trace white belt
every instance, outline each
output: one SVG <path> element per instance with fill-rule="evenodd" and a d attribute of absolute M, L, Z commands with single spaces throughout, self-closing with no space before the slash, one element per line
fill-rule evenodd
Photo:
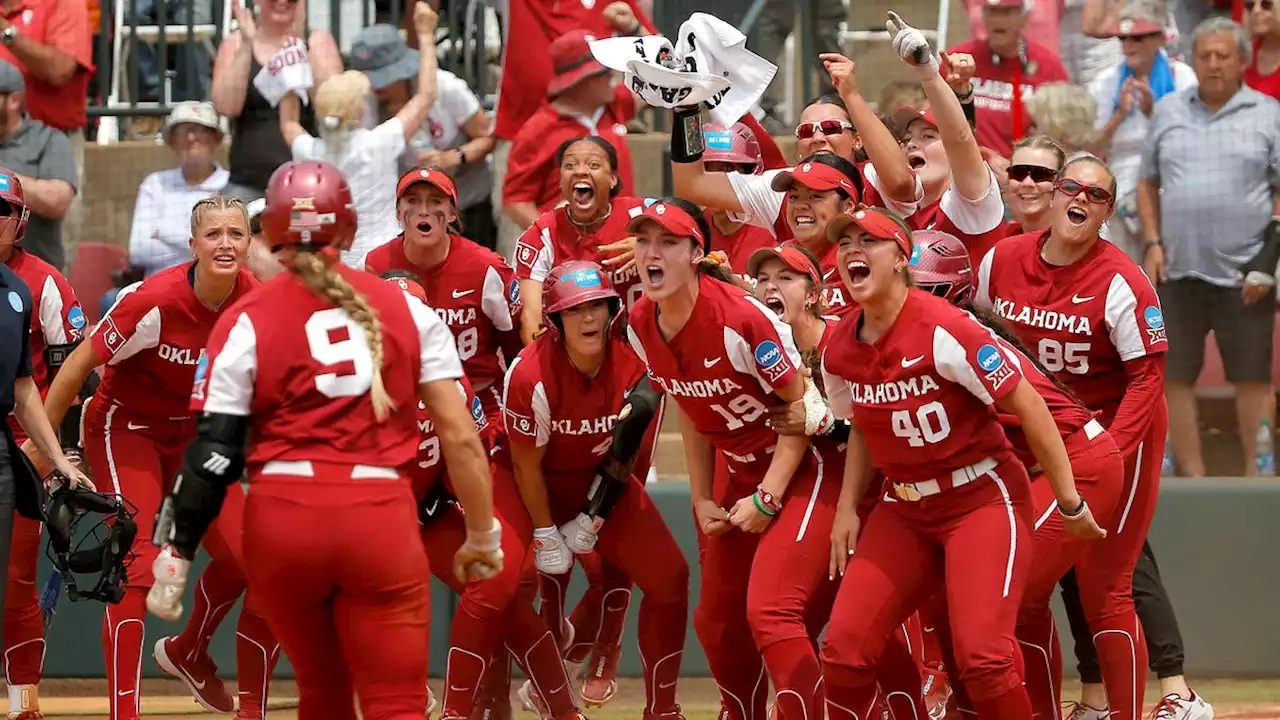
<path fill-rule="evenodd" d="M 261 475 L 280 475 L 300 477 L 315 477 L 316 473 L 311 461 L 270 461 L 264 465 Z M 353 465 L 351 471 L 350 478 L 355 480 L 366 479 L 399 479 L 400 476 L 396 469 L 365 465 Z"/>
<path fill-rule="evenodd" d="M 749 464 L 756 461 L 756 457 L 754 453 L 749 453 L 745 455 L 739 455 L 726 451 L 722 451 L 726 458 L 742 464 Z M 772 445 L 765 449 L 764 455 L 772 454 L 776 449 L 776 445 Z M 728 466 L 731 473 L 733 470 L 732 466 Z"/>
<path fill-rule="evenodd" d="M 995 458 L 989 457 L 971 465 L 953 470 L 949 478 L 935 479 L 912 483 L 893 483 L 894 492 L 897 498 L 904 501 L 913 502 L 918 501 L 924 497 L 935 495 L 945 490 L 965 485 L 985 475 L 996 468 L 999 463 Z"/>
<path fill-rule="evenodd" d="M 1087 439 L 1092 440 L 1094 439 L 1105 431 L 1104 427 L 1096 418 L 1090 420 L 1083 426 L 1083 430 Z"/>

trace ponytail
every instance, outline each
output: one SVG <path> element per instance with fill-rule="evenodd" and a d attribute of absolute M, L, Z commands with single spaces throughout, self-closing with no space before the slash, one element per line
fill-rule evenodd
<path fill-rule="evenodd" d="M 377 421 L 385 420 L 396 407 L 386 390 L 382 373 L 384 362 L 383 327 L 375 312 L 369 305 L 365 297 L 353 288 L 330 263 L 313 253 L 297 251 L 289 269 L 314 293 L 346 311 L 349 316 L 363 331 L 372 359 L 372 378 L 369 394 Z"/>

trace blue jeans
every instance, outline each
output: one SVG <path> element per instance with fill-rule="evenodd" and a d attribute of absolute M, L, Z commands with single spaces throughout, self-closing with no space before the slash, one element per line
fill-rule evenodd
<path fill-rule="evenodd" d="M 173 44 L 176 76 L 172 84 L 172 100 L 176 102 L 187 100 L 201 101 L 209 98 L 213 59 L 201 42 Z M 138 25 L 159 24 L 157 3 L 167 3 L 167 25 L 185 25 L 190 21 L 195 25 L 212 23 L 216 7 L 222 3 L 216 0 L 136 0 L 137 20 Z M 161 100 L 161 76 L 168 67 L 167 59 L 161 68 L 156 45 L 138 42 L 136 46 L 139 73 L 138 89 L 141 100 Z M 126 26 L 128 25 L 131 6 L 135 0 L 113 0 L 125 3 Z"/>

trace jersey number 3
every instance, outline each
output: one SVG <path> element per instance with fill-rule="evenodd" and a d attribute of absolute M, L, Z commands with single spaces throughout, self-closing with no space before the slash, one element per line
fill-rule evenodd
<path fill-rule="evenodd" d="M 330 398 L 361 396 L 369 391 L 372 382 L 373 372 L 372 356 L 362 328 L 347 315 L 346 311 L 340 308 L 331 308 L 313 313 L 305 323 L 305 332 L 311 356 L 319 363 L 333 370 L 316 375 L 314 382 L 318 391 Z"/>

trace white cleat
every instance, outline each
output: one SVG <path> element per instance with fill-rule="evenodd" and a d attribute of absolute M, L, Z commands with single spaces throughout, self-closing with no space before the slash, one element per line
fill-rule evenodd
<path fill-rule="evenodd" d="M 1190 699 L 1185 699 L 1176 694 L 1170 694 L 1163 697 L 1156 706 L 1153 713 L 1152 720 L 1213 720 L 1214 716 L 1213 707 L 1205 701 L 1192 689 Z"/>
<path fill-rule="evenodd" d="M 1106 709 L 1099 709 L 1091 707 L 1082 703 L 1073 702 L 1063 703 L 1062 710 L 1063 708 L 1062 716 L 1064 720 L 1110 720 L 1110 712 Z"/>

